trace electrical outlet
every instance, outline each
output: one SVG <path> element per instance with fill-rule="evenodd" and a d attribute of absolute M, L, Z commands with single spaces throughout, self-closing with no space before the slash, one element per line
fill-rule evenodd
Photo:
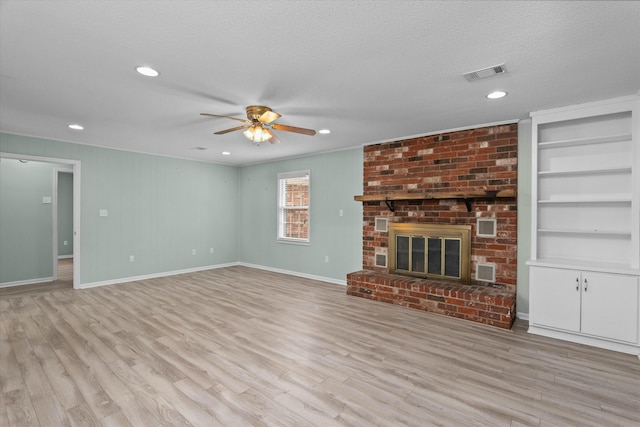
<path fill-rule="evenodd" d="M 192 255 L 196 255 L 197 252 L 196 249 L 192 249 Z"/>
<path fill-rule="evenodd" d="M 344 214 L 343 209 L 340 209 L 339 211 L 339 215 L 341 218 Z"/>
<path fill-rule="evenodd" d="M 135 260 L 134 255 L 130 255 L 129 260 L 129 262 L 134 262 Z"/>
<path fill-rule="evenodd" d="M 329 257 L 327 254 L 325 257 L 325 263 L 329 263 Z"/>
<path fill-rule="evenodd" d="M 210 248 L 210 254 L 213 254 L 214 253 L 214 249 L 212 248 Z"/>
<path fill-rule="evenodd" d="M 66 241 L 63 241 L 63 245 L 66 246 L 68 245 L 68 241 L 64 240 Z"/>

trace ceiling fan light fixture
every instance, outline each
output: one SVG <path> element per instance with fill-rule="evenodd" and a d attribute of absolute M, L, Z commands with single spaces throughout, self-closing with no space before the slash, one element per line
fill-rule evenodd
<path fill-rule="evenodd" d="M 257 146 L 262 142 L 268 141 L 273 135 L 265 129 L 261 124 L 254 124 L 242 133 Z"/>

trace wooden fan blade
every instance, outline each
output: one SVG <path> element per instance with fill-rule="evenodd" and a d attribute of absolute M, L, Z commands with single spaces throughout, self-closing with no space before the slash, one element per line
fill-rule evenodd
<path fill-rule="evenodd" d="M 240 121 L 246 123 L 251 123 L 251 121 L 246 119 L 242 119 L 228 116 L 219 115 L 207 113 L 200 113 L 200 115 L 215 117 L 232 119 L 233 120 Z"/>
<path fill-rule="evenodd" d="M 291 126 L 280 124 L 272 124 L 271 127 L 277 130 L 279 130 L 297 133 L 312 136 L 316 134 L 315 130 Z"/>
<path fill-rule="evenodd" d="M 251 126 L 247 125 L 243 125 L 245 126 L 240 126 L 233 128 L 228 129 L 216 132 L 214 132 L 214 134 L 219 135 L 225 134 L 231 132 L 242 129 L 248 128 Z"/>
<path fill-rule="evenodd" d="M 273 111 L 265 111 L 258 119 L 261 123 L 266 124 L 270 123 L 276 120 L 281 117 L 281 115 Z"/>
<path fill-rule="evenodd" d="M 271 137 L 268 141 L 270 142 L 268 143 L 275 144 L 280 143 L 280 141 L 277 137 L 270 129 L 266 129 L 267 133 L 268 133 L 272 136 Z"/>

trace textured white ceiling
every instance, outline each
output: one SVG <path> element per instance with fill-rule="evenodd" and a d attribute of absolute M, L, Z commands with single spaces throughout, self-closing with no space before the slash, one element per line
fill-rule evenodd
<path fill-rule="evenodd" d="M 226 164 L 247 164 L 338 149 L 462 127 L 527 118 L 530 111 L 638 93 L 640 89 L 640 2 L 398 1 L 18 1 L 0 0 L 0 131 Z M 200 112 L 244 117 L 244 107 L 251 104 L 268 105 L 282 115 L 278 123 L 333 131 L 330 135 L 307 136 L 277 131 L 281 144 L 254 147 L 239 131 L 220 136 L 212 133 L 239 124 L 229 119 L 201 117 Z M 474 82 L 465 81 L 463 73 L 505 62 L 508 73 Z M 147 79 L 134 72 L 137 65 L 153 65 L 162 75 Z M 484 95 L 499 87 L 510 94 L 502 100 L 487 100 Z M 66 128 L 72 122 L 82 123 L 86 129 L 80 132 Z M 195 146 L 207 147 L 205 151 L 193 150 Z"/>

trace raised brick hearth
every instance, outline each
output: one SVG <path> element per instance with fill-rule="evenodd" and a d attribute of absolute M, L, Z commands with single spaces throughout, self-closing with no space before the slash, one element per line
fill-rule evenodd
<path fill-rule="evenodd" d="M 446 315 L 502 328 L 509 329 L 515 318 L 515 291 L 506 287 L 472 286 L 450 281 L 422 279 L 364 270 L 347 274 L 347 294 L 412 308 Z"/>
<path fill-rule="evenodd" d="M 470 194 L 474 193 L 493 194 L 507 190 L 514 195 L 517 188 L 517 124 L 508 124 L 446 133 L 368 146 L 364 147 L 363 208 L 363 270 L 347 275 L 348 294 L 435 312 L 508 329 L 514 320 L 517 270 L 517 202 L 516 197 L 468 199 L 470 210 L 464 200 L 436 198 L 438 194 Z M 389 257 L 389 232 L 375 230 L 376 218 L 384 217 L 391 223 L 401 223 L 466 225 L 471 227 L 470 284 L 389 274 L 388 267 L 376 263 L 379 258 Z M 477 236 L 476 221 L 480 218 L 495 219 L 496 237 Z M 495 270 L 495 281 L 490 283 L 478 279 L 476 272 L 480 264 L 485 270 L 488 264 Z M 383 201 L 385 197 L 412 193 L 429 194 L 434 196 L 415 199 L 395 199 L 392 207 Z"/>

